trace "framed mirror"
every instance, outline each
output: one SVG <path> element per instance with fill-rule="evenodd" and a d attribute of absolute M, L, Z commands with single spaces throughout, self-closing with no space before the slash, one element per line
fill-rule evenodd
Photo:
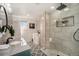
<path fill-rule="evenodd" d="M 29 23 L 29 28 L 31 29 L 35 29 L 35 23 Z"/>

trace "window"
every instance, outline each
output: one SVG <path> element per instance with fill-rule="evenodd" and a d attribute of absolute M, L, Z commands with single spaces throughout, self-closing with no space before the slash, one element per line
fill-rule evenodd
<path fill-rule="evenodd" d="M 25 30 L 26 32 L 27 26 L 27 22 L 25 21 L 21 21 L 20 24 L 21 31 L 21 35 L 25 34 L 24 33 Z"/>

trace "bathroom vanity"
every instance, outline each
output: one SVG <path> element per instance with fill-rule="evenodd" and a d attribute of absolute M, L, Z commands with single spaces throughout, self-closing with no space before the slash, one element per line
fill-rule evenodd
<path fill-rule="evenodd" d="M 22 46 L 20 45 L 14 45 L 16 46 L 11 46 L 7 49 L 0 49 L 0 56 L 31 56 L 31 50 L 29 45 Z"/>

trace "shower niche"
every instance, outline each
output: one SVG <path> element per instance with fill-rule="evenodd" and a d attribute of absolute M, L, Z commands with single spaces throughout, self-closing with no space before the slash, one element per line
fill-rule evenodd
<path fill-rule="evenodd" d="M 65 17 L 60 20 L 57 20 L 56 23 L 56 27 L 69 27 L 74 26 L 74 16 L 68 16 L 70 17 Z"/>

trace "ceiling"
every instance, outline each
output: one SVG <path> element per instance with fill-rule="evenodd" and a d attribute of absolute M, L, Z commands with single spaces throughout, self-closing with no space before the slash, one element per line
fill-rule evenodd
<path fill-rule="evenodd" d="M 44 11 L 48 11 L 52 12 L 54 11 L 49 8 L 52 6 L 54 6 L 56 8 L 61 4 L 58 3 L 10 3 L 11 11 L 12 9 L 12 14 L 18 16 L 25 16 L 26 17 L 27 16 L 32 17 L 36 17 L 43 13 Z M 67 6 L 71 8 L 79 6 L 79 4 L 77 3 L 65 3 Z"/>
<path fill-rule="evenodd" d="M 57 6 L 59 4 L 46 3 L 40 3 L 42 4 L 38 3 L 20 3 L 16 4 L 18 3 L 15 3 L 11 4 L 11 9 L 12 7 L 13 14 L 19 16 L 17 15 L 22 16 L 27 16 L 28 13 L 30 16 L 31 17 L 35 17 L 41 14 L 46 10 L 47 11 L 49 11 L 51 6 Z"/>

